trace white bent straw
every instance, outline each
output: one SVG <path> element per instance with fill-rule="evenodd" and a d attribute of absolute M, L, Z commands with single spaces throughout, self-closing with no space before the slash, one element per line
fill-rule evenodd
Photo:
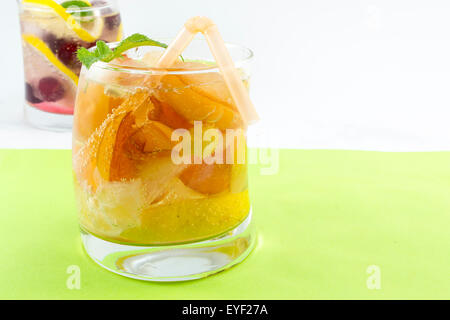
<path fill-rule="evenodd" d="M 176 62 L 178 58 L 194 38 L 197 33 L 202 33 L 205 37 L 209 47 L 224 78 L 226 84 L 238 109 L 245 124 L 249 125 L 259 120 L 259 117 L 238 72 L 222 38 L 217 27 L 212 20 L 206 17 L 193 17 L 186 22 L 183 28 L 172 43 L 167 48 L 157 64 L 157 68 L 170 68 Z"/>

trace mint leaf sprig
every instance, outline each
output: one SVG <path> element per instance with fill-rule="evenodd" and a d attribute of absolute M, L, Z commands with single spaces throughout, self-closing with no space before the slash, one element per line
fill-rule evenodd
<path fill-rule="evenodd" d="M 136 33 L 132 35 L 121 41 L 119 45 L 113 50 L 108 47 L 105 42 L 100 40 L 96 42 L 97 46 L 96 49 L 92 52 L 83 47 L 79 48 L 77 51 L 77 56 L 81 63 L 89 69 L 93 64 L 99 61 L 105 62 L 109 62 L 117 58 L 121 57 L 124 52 L 133 48 L 144 46 L 152 46 L 166 48 L 168 47 L 167 44 L 162 43 L 151 39 L 144 35 Z"/>

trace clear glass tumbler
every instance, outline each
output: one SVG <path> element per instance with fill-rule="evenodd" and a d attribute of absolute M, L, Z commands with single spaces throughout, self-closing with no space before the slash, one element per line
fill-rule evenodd
<path fill-rule="evenodd" d="M 32 125 L 40 128 L 52 130 L 70 130 L 72 127 L 74 104 L 81 66 L 76 56 L 76 52 L 79 47 L 92 48 L 98 39 L 108 42 L 115 42 L 122 39 L 122 24 L 116 1 L 64 1 L 42 0 L 18 0 L 24 63 L 25 81 L 25 118 Z"/>
<path fill-rule="evenodd" d="M 247 180 L 246 129 L 220 72 L 213 61 L 205 41 L 194 41 L 171 69 L 160 69 L 152 67 L 161 55 L 163 49 L 152 47 L 142 47 L 130 50 L 124 56 L 109 63 L 97 62 L 89 70 L 83 67 L 76 102 L 73 135 L 73 162 L 75 186 L 82 237 L 86 251 L 98 264 L 115 273 L 134 278 L 155 281 L 177 281 L 201 278 L 228 268 L 243 260 L 252 251 L 255 241 L 251 220 L 251 209 Z M 244 47 L 228 44 L 228 48 L 242 77 L 244 84 L 248 86 L 252 52 Z"/>

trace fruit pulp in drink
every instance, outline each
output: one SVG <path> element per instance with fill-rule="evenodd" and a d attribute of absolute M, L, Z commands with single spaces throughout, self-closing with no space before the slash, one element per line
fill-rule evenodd
<path fill-rule="evenodd" d="M 81 229 L 112 242 L 148 245 L 176 244 L 206 240 L 225 234 L 243 222 L 249 214 L 250 206 L 247 182 L 247 169 L 245 127 L 220 72 L 209 63 L 180 59 L 171 70 L 145 73 L 131 71 L 150 67 L 158 60 L 158 52 L 149 52 L 138 60 L 125 56 L 112 62 L 113 68 L 92 67 L 82 72 L 75 110 L 73 144 L 73 157 L 74 177 Z M 190 149 L 183 149 L 179 154 L 188 155 L 182 163 L 174 160 L 173 150 L 182 144 L 180 136 Z M 119 71 L 122 67 L 131 69 L 127 72 Z M 243 82 L 248 85 L 248 80 L 243 73 Z"/>

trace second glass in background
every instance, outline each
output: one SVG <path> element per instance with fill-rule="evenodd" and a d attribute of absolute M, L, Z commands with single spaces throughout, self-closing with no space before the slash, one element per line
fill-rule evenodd
<path fill-rule="evenodd" d="M 28 123 L 39 128 L 54 130 L 70 130 L 72 125 L 74 105 L 81 65 L 76 56 L 76 52 L 79 47 L 92 48 L 98 39 L 107 42 L 114 42 L 122 39 L 122 24 L 121 19 L 116 1 L 103 1 L 79 2 L 74 6 L 74 1 L 34 1 L 30 4 L 25 0 L 18 0 L 20 11 L 21 34 L 23 49 L 25 80 L 25 116 Z"/>

